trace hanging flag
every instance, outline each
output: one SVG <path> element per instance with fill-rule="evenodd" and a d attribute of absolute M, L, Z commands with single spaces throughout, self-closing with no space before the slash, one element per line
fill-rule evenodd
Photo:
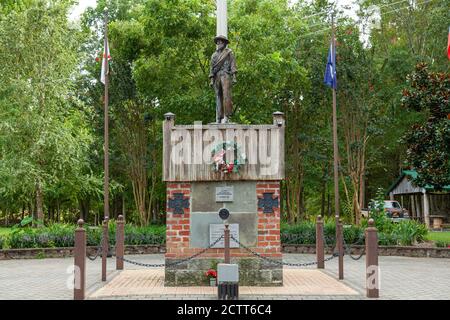
<path fill-rule="evenodd" d="M 448 40 L 447 53 L 449 61 L 450 59 L 450 28 L 449 26 Z"/>
<path fill-rule="evenodd" d="M 324 84 L 334 89 L 338 88 L 337 87 L 336 66 L 336 53 L 332 43 L 331 42 L 328 55 L 328 59 L 325 74 L 324 80 Z"/>
<path fill-rule="evenodd" d="M 103 55 L 102 63 L 101 76 L 101 81 L 104 85 L 106 76 L 109 72 L 109 60 L 111 60 L 111 56 L 110 56 L 108 39 L 106 38 L 104 42 L 104 45 L 105 49 Z M 105 62 L 106 59 L 106 64 Z"/>

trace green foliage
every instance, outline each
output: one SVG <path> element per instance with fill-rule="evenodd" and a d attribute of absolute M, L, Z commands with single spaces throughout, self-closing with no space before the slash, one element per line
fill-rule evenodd
<path fill-rule="evenodd" d="M 443 186 L 450 185 L 450 122 L 447 117 L 450 113 L 450 74 L 430 72 L 426 64 L 421 63 L 417 65 L 415 70 L 407 79 L 408 88 L 403 90 L 402 105 L 406 108 L 417 111 L 424 111 L 428 113 L 429 117 L 425 123 L 418 123 L 414 124 L 409 132 L 404 136 L 404 140 L 408 146 L 406 162 L 417 171 L 418 175 L 414 180 L 414 183 L 422 187 L 431 186 L 438 190 L 442 190 Z"/>
<path fill-rule="evenodd" d="M 435 242 L 436 246 L 436 247 L 445 248 L 450 248 L 450 241 L 438 240 Z"/>
<path fill-rule="evenodd" d="M 29 227 L 21 228 L 16 228 L 8 235 L 0 236 L 2 247 L 7 248 L 43 248 L 66 247 L 74 247 L 74 241 L 75 225 L 67 224 L 54 223 L 46 227 L 40 228 L 33 228 Z M 138 227 L 127 224 L 125 230 L 125 245 L 136 245 L 165 244 L 165 226 Z M 102 229 L 98 227 L 93 228 L 86 225 L 87 235 L 87 246 L 97 246 L 101 243 Z M 115 245 L 115 223 L 111 221 L 109 231 L 109 241 L 110 245 Z"/>
<path fill-rule="evenodd" d="M 373 219 L 376 227 L 378 231 L 390 234 L 393 230 L 394 225 L 391 220 L 387 217 L 384 206 L 385 192 L 382 188 L 378 188 L 375 199 L 372 199 L 369 204 L 369 218 Z M 366 228 L 368 225 L 368 221 L 364 220 L 361 225 L 362 227 Z"/>
<path fill-rule="evenodd" d="M 393 229 L 392 233 L 397 236 L 397 243 L 400 245 L 409 246 L 414 244 L 419 243 L 424 241 L 428 232 L 426 226 L 413 220 L 408 220 L 396 223 Z"/>
<path fill-rule="evenodd" d="M 434 241 L 440 241 L 449 242 L 450 244 L 450 231 L 445 231 L 443 232 L 429 232 L 427 236 L 427 240 Z"/>
<path fill-rule="evenodd" d="M 395 223 L 389 220 L 383 220 L 379 214 L 379 228 L 377 225 L 378 233 L 379 245 L 399 245 L 410 246 L 425 241 L 427 233 L 428 232 L 426 226 L 415 221 L 407 220 Z M 315 244 L 315 225 L 313 221 L 304 221 L 294 225 L 283 224 L 281 227 L 281 240 L 283 244 Z M 344 235 L 344 240 L 347 245 L 355 244 L 362 245 L 365 243 L 365 231 L 367 224 L 361 226 L 351 225 L 344 225 L 343 231 Z M 326 244 L 330 246 L 335 244 L 335 224 L 334 220 L 330 219 L 324 222 L 324 233 Z"/>
<path fill-rule="evenodd" d="M 68 21 L 68 12 L 73 1 L 59 1 L 33 0 L 16 10 L 11 10 L 1 16 L 0 21 L 0 87 L 0 179 L 3 183 L 0 187 L 0 197 L 8 199 L 19 199 L 24 202 L 33 201 L 38 197 L 39 212 L 43 213 L 42 204 L 46 195 L 64 193 L 69 199 L 80 197 L 88 183 L 92 182 L 89 158 L 89 148 L 94 139 L 91 130 L 86 124 L 89 111 L 74 94 L 74 81 L 79 61 L 80 34 Z"/>
<path fill-rule="evenodd" d="M 24 206 L 31 215 L 37 189 L 42 189 L 44 212 L 61 212 L 60 220 L 74 222 L 81 214 L 89 223 L 102 214 L 103 134 L 103 85 L 98 82 L 101 65 L 95 61 L 102 49 L 103 8 L 108 4 L 111 53 L 110 117 L 111 122 L 110 145 L 111 200 L 116 214 L 124 203 L 127 219 L 133 223 L 148 224 L 150 212 L 152 220 L 164 220 L 165 186 L 161 178 L 162 149 L 161 120 L 164 113 L 170 111 L 177 115 L 177 123 L 190 124 L 194 121 L 212 122 L 214 118 L 214 92 L 208 85 L 209 60 L 214 50 L 215 20 L 215 1 L 191 0 L 97 0 L 97 7 L 86 10 L 79 29 L 67 19 L 72 0 L 1 0 L 0 5 L 0 191 L 1 216 L 11 213 L 15 221 Z M 340 182 L 342 216 L 348 223 L 354 219 L 358 179 L 366 181 L 364 193 L 373 198 L 378 186 L 387 187 L 402 169 L 406 156 L 409 164 L 419 169 L 420 184 L 443 185 L 449 178 L 448 150 L 450 133 L 448 120 L 426 122 L 435 109 L 438 118 L 448 113 L 448 62 L 440 39 L 446 39 L 448 31 L 441 23 L 450 19 L 447 1 L 414 4 L 406 8 L 403 3 L 389 8 L 399 8 L 395 13 L 382 13 L 381 28 L 371 30 L 367 45 L 353 20 L 338 13 L 337 50 L 339 144 L 342 178 Z M 323 74 L 331 35 L 322 28 L 329 25 L 330 3 L 321 1 L 312 3 L 301 1 L 292 6 L 287 0 L 232 0 L 229 7 L 229 29 L 230 47 L 236 55 L 239 72 L 237 85 L 233 87 L 234 122 L 249 124 L 271 123 L 271 112 L 280 110 L 286 114 L 286 182 L 282 193 L 283 219 L 295 223 L 316 212 L 325 215 L 334 212 L 332 194 L 331 91 L 323 85 Z M 424 69 L 409 78 L 404 98 L 399 94 L 405 86 L 405 80 L 418 61 L 427 61 L 430 71 Z M 361 3 L 360 22 L 366 18 L 369 5 L 378 5 L 380 1 L 368 0 Z M 377 227 L 391 233 L 392 224 L 381 216 L 376 218 Z M 94 246 L 99 240 L 100 232 L 93 228 L 89 240 Z M 419 124 L 406 137 L 405 143 L 398 141 L 414 122 Z M 310 243 L 311 232 L 303 230 L 304 237 Z M 133 189 L 142 191 L 138 202 Z M 138 237 L 133 242 L 147 242 Z M 386 242 L 397 241 L 386 236 Z M 437 72 L 444 72 L 442 81 Z M 143 180 L 140 190 L 136 183 Z"/>

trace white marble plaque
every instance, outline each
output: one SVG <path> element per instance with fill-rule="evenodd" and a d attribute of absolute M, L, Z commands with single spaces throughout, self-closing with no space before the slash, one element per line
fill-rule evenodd
<path fill-rule="evenodd" d="M 224 233 L 225 225 L 223 224 L 210 224 L 210 245 L 211 245 L 220 237 L 225 234 Z M 231 237 L 232 236 L 239 241 L 239 224 L 231 224 L 229 225 L 230 235 L 230 248 L 239 248 L 239 244 L 232 240 Z M 218 243 L 211 247 L 214 248 L 224 248 L 224 239 L 221 239 Z"/>
<path fill-rule="evenodd" d="M 216 187 L 216 202 L 233 202 L 233 194 L 234 196 L 233 186 L 227 186 L 225 187 Z"/>

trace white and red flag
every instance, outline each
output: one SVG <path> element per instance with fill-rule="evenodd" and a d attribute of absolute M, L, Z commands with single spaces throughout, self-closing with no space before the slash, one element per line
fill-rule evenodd
<path fill-rule="evenodd" d="M 448 58 L 450 61 L 450 28 L 449 26 L 448 40 L 447 51 Z"/>
<path fill-rule="evenodd" d="M 111 60 L 111 56 L 110 55 L 108 39 L 106 38 L 104 42 L 104 45 L 105 49 L 103 55 L 102 62 L 101 75 L 101 79 L 100 79 L 103 84 L 105 84 L 106 75 L 109 74 L 109 60 Z"/>

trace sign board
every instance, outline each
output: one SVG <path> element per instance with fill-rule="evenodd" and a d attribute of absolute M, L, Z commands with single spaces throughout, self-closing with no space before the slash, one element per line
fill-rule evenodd
<path fill-rule="evenodd" d="M 224 187 L 216 187 L 216 202 L 233 202 L 233 197 L 234 193 L 233 190 L 233 186 L 228 186 Z"/>
<path fill-rule="evenodd" d="M 225 225 L 223 224 L 210 224 L 210 245 L 211 245 L 219 238 L 224 234 Z M 231 237 L 232 236 L 239 241 L 239 224 L 231 224 L 229 225 L 230 235 L 230 248 L 239 248 L 239 244 L 232 240 Z M 211 247 L 214 248 L 224 248 L 224 239 L 221 239 L 218 243 Z"/>

